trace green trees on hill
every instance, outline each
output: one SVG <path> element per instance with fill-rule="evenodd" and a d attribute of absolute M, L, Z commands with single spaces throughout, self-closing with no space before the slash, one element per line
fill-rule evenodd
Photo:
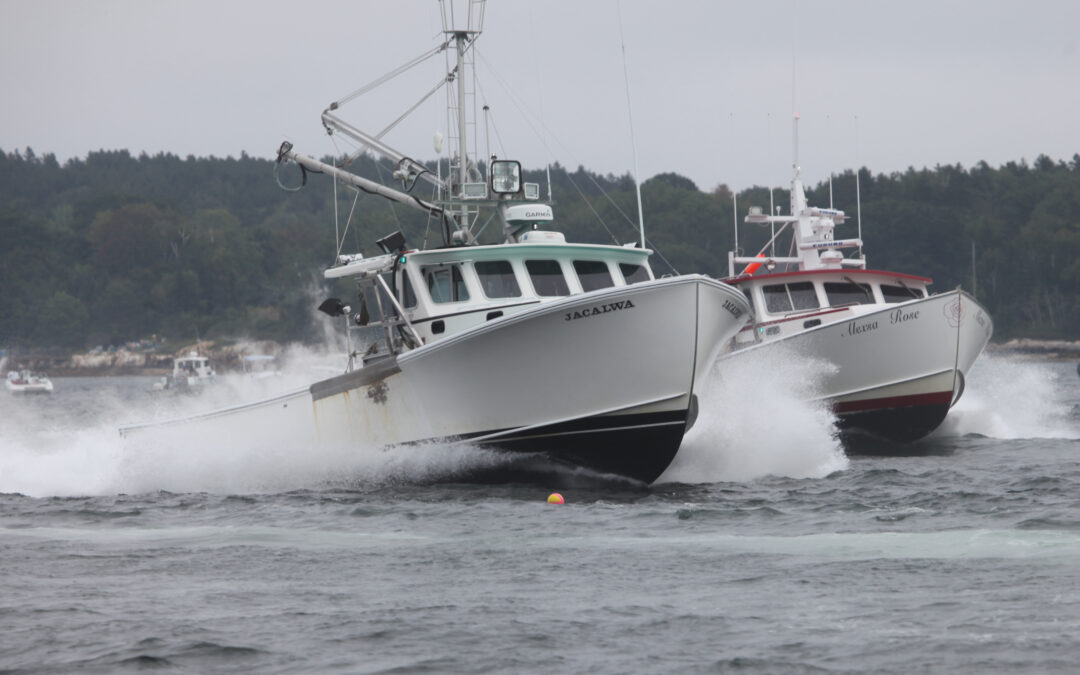
<path fill-rule="evenodd" d="M 394 230 L 404 231 L 411 247 L 442 244 L 441 227 L 421 213 L 371 196 L 333 190 L 329 178 L 312 174 L 301 192 L 281 191 L 274 179 L 274 162 L 242 156 L 235 159 L 132 155 L 125 151 L 103 151 L 60 165 L 52 155 L 38 156 L 30 149 L 0 154 L 0 345 L 81 347 L 130 341 L 156 334 L 176 339 L 198 336 L 302 340 L 320 334 L 311 310 L 329 291 L 320 271 L 334 259 L 337 237 L 344 239 L 343 252 L 375 252 L 374 240 Z M 983 163 L 969 169 L 956 166 L 876 176 L 863 168 L 859 175 L 864 241 L 871 266 L 934 277 L 936 288 L 972 287 L 994 315 L 998 339 L 1016 335 L 1076 338 L 1080 332 L 1080 157 L 1064 164 L 1041 156 L 1030 166 L 1023 162 L 993 168 Z M 643 183 L 642 193 L 649 245 L 659 253 L 652 264 L 659 275 L 676 270 L 725 276 L 732 239 L 732 195 L 724 185 L 706 193 L 683 176 L 663 173 Z M 577 241 L 626 243 L 639 240 L 634 186 L 629 176 L 603 176 L 554 165 L 551 174 L 558 228 Z M 849 171 L 833 179 L 834 204 L 850 215 L 837 237 L 856 236 L 855 173 Z M 751 205 L 769 207 L 769 190 L 756 186 L 738 193 L 739 223 Z M 769 238 L 766 231 L 742 224 L 739 242 L 745 252 L 755 252 Z M 363 155 L 349 169 L 384 183 L 390 170 Z M 812 205 L 829 205 L 827 183 L 807 190 Z M 525 179 L 541 183 L 546 197 L 546 173 L 528 171 Z M 774 190 L 772 199 L 787 211 L 787 190 Z M 298 186 L 300 174 L 283 172 L 282 182 Z M 482 238 L 497 240 L 498 228 L 489 225 Z"/>

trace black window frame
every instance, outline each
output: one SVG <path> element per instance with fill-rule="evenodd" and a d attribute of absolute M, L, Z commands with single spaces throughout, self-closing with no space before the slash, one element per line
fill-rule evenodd
<path fill-rule="evenodd" d="M 525 260 L 525 268 L 534 291 L 538 297 L 565 297 L 570 295 L 570 290 L 565 272 L 559 260 L 547 258 Z M 557 286 L 561 286 L 562 292 L 548 293 L 549 287 L 545 282 L 538 285 L 537 280 L 538 276 L 542 281 L 550 280 Z M 548 271 L 534 269 L 539 265 L 551 265 L 555 267 Z M 558 270 L 558 275 L 553 274 L 553 270 Z"/>
<path fill-rule="evenodd" d="M 624 282 L 629 285 L 651 280 L 648 269 L 644 264 L 620 262 L 618 265 L 620 272 L 623 276 Z M 630 275 L 627 275 L 627 268 L 636 268 Z M 641 278 L 634 278 L 640 275 Z"/>
<path fill-rule="evenodd" d="M 573 268 L 583 292 L 589 292 L 614 287 L 615 283 L 609 267 L 605 261 L 589 259 L 576 259 L 571 262 Z M 601 276 L 601 270 L 608 283 L 604 284 L 598 284 L 594 283 L 595 279 Z M 583 272 L 581 268 L 588 266 L 594 267 L 593 271 L 587 271 Z"/>
<path fill-rule="evenodd" d="M 481 290 L 485 297 L 489 299 L 496 299 L 517 298 L 522 296 L 522 291 L 512 264 L 509 260 L 499 259 L 501 260 L 483 260 L 474 262 L 473 266 L 478 278 Z M 514 292 L 502 295 L 490 295 L 486 281 L 486 277 L 495 277 L 500 279 L 499 283 L 505 285 L 508 276 Z M 493 273 L 484 273 L 483 266 L 505 265 L 505 271 Z"/>

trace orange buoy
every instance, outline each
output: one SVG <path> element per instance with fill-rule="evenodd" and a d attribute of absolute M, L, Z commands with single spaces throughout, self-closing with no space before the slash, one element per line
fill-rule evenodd
<path fill-rule="evenodd" d="M 743 275 L 752 275 L 761 267 L 763 263 L 759 262 L 755 262 L 748 265 L 743 271 Z M 763 253 L 759 253 L 756 258 L 764 259 L 765 257 Z"/>
<path fill-rule="evenodd" d="M 561 494 L 557 493 L 552 493 L 547 497 L 547 502 L 551 504 L 564 504 L 564 498 Z"/>

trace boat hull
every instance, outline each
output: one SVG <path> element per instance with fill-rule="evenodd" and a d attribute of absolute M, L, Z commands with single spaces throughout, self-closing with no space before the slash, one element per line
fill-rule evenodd
<path fill-rule="evenodd" d="M 836 367 L 820 382 L 820 398 L 829 402 L 838 417 L 838 427 L 847 435 L 858 434 L 898 442 L 910 442 L 923 438 L 939 426 L 962 394 L 968 371 L 991 337 L 993 324 L 988 313 L 970 294 L 957 290 L 903 303 L 885 305 L 880 308 L 727 354 L 728 359 L 757 350 L 785 347 L 799 356 L 827 361 Z"/>
<path fill-rule="evenodd" d="M 697 275 L 651 281 L 573 296 L 504 317 L 387 360 L 311 386 L 316 430 L 322 443 L 374 447 L 430 441 L 460 442 L 518 452 L 543 453 L 559 461 L 648 483 L 656 479 L 671 462 L 694 415 L 697 385 L 714 358 L 748 318 L 748 304 L 738 291 L 706 277 Z"/>
<path fill-rule="evenodd" d="M 19 395 L 30 394 L 51 394 L 54 388 L 51 381 L 42 383 L 18 384 L 7 380 L 6 385 L 7 390 L 13 394 Z"/>

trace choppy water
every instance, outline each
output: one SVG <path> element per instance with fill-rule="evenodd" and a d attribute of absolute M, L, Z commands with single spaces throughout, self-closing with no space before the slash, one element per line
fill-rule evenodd
<path fill-rule="evenodd" d="M 547 483 L 499 485 L 460 482 L 471 469 L 497 465 L 501 457 L 476 449 L 429 446 L 367 455 L 297 446 L 286 429 L 237 430 L 217 443 L 189 442 L 180 434 L 160 447 L 129 449 L 117 438 L 116 425 L 198 409 L 213 401 L 152 396 L 145 378 L 59 379 L 53 397 L 0 399 L 0 670 L 20 672 L 124 672 L 153 668 L 181 672 L 841 672 L 1075 672 L 1080 636 L 1080 383 L 1074 366 L 991 356 L 978 361 L 963 399 L 921 457 L 848 458 L 832 438 L 830 415 L 804 402 L 814 369 L 791 373 L 789 362 L 774 378 L 728 370 L 714 382 L 700 420 L 663 482 L 644 490 L 581 475 L 553 475 Z M 209 398 L 253 395 L 250 383 L 226 384 Z M 544 502 L 552 488 L 566 495 L 563 507 Z"/>

